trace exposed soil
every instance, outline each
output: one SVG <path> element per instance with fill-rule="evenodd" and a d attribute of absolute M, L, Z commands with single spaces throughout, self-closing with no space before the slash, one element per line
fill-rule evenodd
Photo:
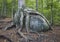
<path fill-rule="evenodd" d="M 42 33 L 40 33 L 40 36 L 38 36 L 38 34 L 35 34 L 35 33 L 30 33 L 30 36 L 33 40 L 26 41 L 27 40 L 19 36 L 17 33 L 17 31 L 15 27 L 9 30 L 4 31 L 3 29 L 7 26 L 8 26 L 8 24 L 10 24 L 11 23 L 11 19 L 9 18 L 0 19 L 0 42 L 9 42 L 10 39 L 12 42 L 60 42 L 60 26 L 54 26 L 52 27 L 53 30 L 52 31 L 42 32 Z M 27 36 L 28 37 L 27 33 L 26 32 L 23 32 L 25 34 L 25 36 Z M 7 41 L 8 38 L 8 41 Z M 2 35 L 4 35 L 2 36 Z M 4 37 L 3 37 L 4 36 Z"/>

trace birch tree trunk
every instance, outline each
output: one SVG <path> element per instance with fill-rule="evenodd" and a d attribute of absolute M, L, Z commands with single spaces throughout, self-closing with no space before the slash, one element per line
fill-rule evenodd
<path fill-rule="evenodd" d="M 18 8 L 22 8 L 23 5 L 25 5 L 25 0 L 18 0 Z"/>

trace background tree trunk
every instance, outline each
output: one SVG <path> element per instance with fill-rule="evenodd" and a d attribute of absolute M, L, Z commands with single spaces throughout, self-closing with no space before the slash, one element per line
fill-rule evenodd
<path fill-rule="evenodd" d="M 51 27 L 53 24 L 53 0 L 51 0 Z"/>
<path fill-rule="evenodd" d="M 36 0 L 36 9 L 38 12 L 38 0 Z"/>
<path fill-rule="evenodd" d="M 15 8 L 14 10 L 16 0 L 12 0 L 12 21 L 15 13 Z"/>
<path fill-rule="evenodd" d="M 43 0 L 41 0 L 41 11 L 43 14 Z"/>
<path fill-rule="evenodd" d="M 7 1 L 6 0 L 2 0 L 2 13 L 1 13 L 3 17 L 6 17 L 6 3 Z"/>

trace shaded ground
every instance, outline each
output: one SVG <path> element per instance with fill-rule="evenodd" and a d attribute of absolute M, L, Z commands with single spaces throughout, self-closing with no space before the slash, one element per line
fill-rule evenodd
<path fill-rule="evenodd" d="M 32 36 L 33 40 L 28 41 L 31 42 L 60 42 L 60 26 L 56 26 L 52 27 L 53 30 L 52 31 L 44 32 L 45 33 L 42 32 L 38 38 L 38 35 L 37 34 L 31 33 L 29 34 Z M 10 18 L 6 18 L 4 19 L 0 19 L 0 35 L 3 35 L 8 38 L 14 42 L 19 42 L 17 41 L 23 42 L 27 41 L 25 39 L 20 37 L 17 33 L 17 30 L 13 29 L 15 28 L 5 31 L 1 30 L 4 29 L 9 23 L 10 25 L 11 19 Z M 4 39 L 0 37 L 0 42 L 6 42 L 6 40 L 2 40 Z M 26 34 L 25 31 L 24 34 Z M 28 36 L 28 35 L 27 34 L 27 36 Z"/>

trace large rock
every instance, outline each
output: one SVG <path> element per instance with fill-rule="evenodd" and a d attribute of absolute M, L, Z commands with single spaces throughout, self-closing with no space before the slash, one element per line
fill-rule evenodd
<path fill-rule="evenodd" d="M 28 27 L 31 30 L 36 32 L 36 31 L 39 31 L 40 32 L 40 31 L 46 31 L 52 29 L 50 27 L 49 21 L 40 13 L 32 9 L 29 8 L 21 9 L 18 10 L 18 12 L 15 14 L 15 16 L 14 16 L 14 23 L 17 24 L 18 26 L 23 26 L 24 25 L 25 27 Z M 22 16 L 23 16 L 23 17 Z M 29 16 L 29 17 L 28 16 Z M 22 17 L 22 18 L 21 17 Z M 22 20 L 22 21 L 21 21 Z M 22 24 L 22 25 L 21 25 Z"/>

